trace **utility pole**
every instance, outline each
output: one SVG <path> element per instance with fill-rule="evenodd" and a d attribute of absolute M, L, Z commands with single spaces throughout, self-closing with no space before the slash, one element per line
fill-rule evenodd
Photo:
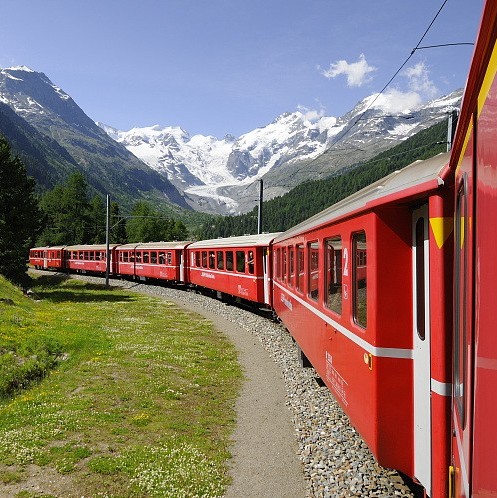
<path fill-rule="evenodd" d="M 262 177 L 260 180 L 259 178 L 260 186 L 259 198 L 258 215 L 258 232 L 256 233 L 261 234 L 262 232 L 262 218 L 263 190 L 263 182 Z"/>
<path fill-rule="evenodd" d="M 110 264 L 111 264 L 110 257 L 110 196 L 111 195 L 107 194 L 106 199 L 106 282 L 105 284 L 107 288 L 109 286 Z"/>
<path fill-rule="evenodd" d="M 451 151 L 453 139 L 458 119 L 458 111 L 457 109 L 453 109 L 453 110 L 449 112 L 448 120 L 447 139 L 447 152 Z"/>

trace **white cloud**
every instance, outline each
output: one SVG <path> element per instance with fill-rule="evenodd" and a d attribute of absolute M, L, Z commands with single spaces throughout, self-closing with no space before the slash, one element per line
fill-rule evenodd
<path fill-rule="evenodd" d="M 406 69 L 400 74 L 407 79 L 407 88 L 405 92 L 397 88 L 390 88 L 377 98 L 372 107 L 380 109 L 384 112 L 395 114 L 405 113 L 417 108 L 427 100 L 435 98 L 440 92 L 434 83 L 429 77 L 429 71 L 424 62 L 420 62 L 415 65 Z"/>
<path fill-rule="evenodd" d="M 429 77 L 429 71 L 424 62 L 420 62 L 414 66 L 408 68 L 404 71 L 403 75 L 407 77 L 410 90 L 417 92 L 428 98 L 433 98 L 438 95 L 439 91 L 435 84 Z"/>
<path fill-rule="evenodd" d="M 406 113 L 418 107 L 422 104 L 423 100 L 420 94 L 413 91 L 403 92 L 400 90 L 392 88 L 387 90 L 377 98 L 372 107 L 379 109 L 386 113 L 393 114 L 397 114 Z"/>
<path fill-rule="evenodd" d="M 325 110 L 324 108 L 318 109 L 320 110 L 312 109 L 302 105 L 298 105 L 297 110 L 303 114 L 304 119 L 308 120 L 308 121 L 312 122 L 316 121 L 325 115 Z"/>
<path fill-rule="evenodd" d="M 356 62 L 350 63 L 344 60 L 340 60 L 331 64 L 329 70 L 323 70 L 322 73 L 326 78 L 334 78 L 340 75 L 345 75 L 347 78 L 347 85 L 350 87 L 359 87 L 371 80 L 370 73 L 376 71 L 375 67 L 369 65 L 366 60 L 364 54 L 360 54 L 359 60 Z"/>

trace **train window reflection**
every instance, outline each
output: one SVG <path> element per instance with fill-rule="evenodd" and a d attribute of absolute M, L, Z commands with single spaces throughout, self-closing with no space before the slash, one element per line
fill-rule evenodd
<path fill-rule="evenodd" d="M 454 330 L 455 334 L 454 341 L 454 394 L 455 405 L 461 422 L 461 426 L 465 428 L 466 420 L 465 408 L 466 404 L 466 396 L 464 388 L 464 383 L 467 373 L 467 360 L 466 353 L 468 318 L 468 307 L 470 303 L 468 284 L 469 247 L 467 243 L 469 235 L 468 230 L 468 205 L 466 175 L 457 195 L 455 219 L 455 317 Z"/>
<path fill-rule="evenodd" d="M 288 283 L 292 288 L 293 284 L 295 271 L 294 252 L 294 248 L 295 247 L 291 246 L 288 248 L 289 266 L 289 275 Z"/>
<path fill-rule="evenodd" d="M 236 251 L 236 268 L 238 272 L 245 272 L 245 251 Z"/>
<path fill-rule="evenodd" d="M 222 251 L 217 251 L 217 269 L 222 270 L 224 269 L 224 252 Z"/>
<path fill-rule="evenodd" d="M 317 301 L 319 296 L 319 243 L 316 241 L 308 244 L 309 275 L 308 286 L 308 294 L 311 299 Z"/>
<path fill-rule="evenodd" d="M 299 292 L 303 292 L 304 280 L 304 245 L 297 245 L 296 250 L 297 248 L 297 278 L 296 287 Z"/>
<path fill-rule="evenodd" d="M 367 249 L 366 236 L 365 232 L 359 232 L 353 235 L 353 287 L 354 285 L 353 299 L 354 321 L 359 325 L 366 328 L 367 324 Z"/>
<path fill-rule="evenodd" d="M 326 241 L 326 292 L 325 305 L 331 310 L 339 314 L 342 314 L 342 241 L 340 236 L 336 236 Z"/>
<path fill-rule="evenodd" d="M 234 262 L 233 255 L 233 251 L 227 251 L 226 254 L 226 270 L 231 271 L 233 271 L 233 260 Z"/>
<path fill-rule="evenodd" d="M 248 262 L 247 260 L 248 271 L 250 274 L 254 274 L 254 251 L 250 250 L 248 252 Z"/>

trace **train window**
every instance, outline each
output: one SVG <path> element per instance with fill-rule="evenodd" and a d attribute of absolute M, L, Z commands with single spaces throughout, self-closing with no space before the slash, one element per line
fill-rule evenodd
<path fill-rule="evenodd" d="M 353 305 L 354 319 L 355 323 L 365 328 L 367 325 L 367 249 L 366 236 L 365 232 L 358 232 L 353 235 Z"/>
<path fill-rule="evenodd" d="M 250 274 L 254 274 L 254 251 L 250 250 L 248 252 L 248 262 L 247 260 L 248 271 Z"/>
<path fill-rule="evenodd" d="M 144 252 L 143 253 L 143 263 L 149 263 L 150 261 L 149 253 L 150 252 L 146 251 Z"/>
<path fill-rule="evenodd" d="M 209 268 L 211 269 L 215 269 L 215 252 L 213 251 L 209 251 L 209 260 L 208 258 L 209 264 Z"/>
<path fill-rule="evenodd" d="M 224 255 L 223 251 L 217 251 L 217 269 L 219 270 L 223 270 L 224 268 Z"/>
<path fill-rule="evenodd" d="M 95 260 L 95 251 L 90 251 L 90 260 Z"/>
<path fill-rule="evenodd" d="M 200 251 L 195 251 L 194 255 L 195 261 L 195 265 L 196 267 L 200 267 L 201 266 Z"/>
<path fill-rule="evenodd" d="M 466 394 L 464 384 L 467 373 L 467 357 L 466 353 L 468 318 L 467 313 L 469 301 L 468 290 L 468 249 L 468 205 L 466 175 L 457 194 L 455 220 L 455 290 L 454 357 L 454 397 L 455 405 L 461 421 L 461 425 L 464 429 L 466 422 L 465 418 Z"/>
<path fill-rule="evenodd" d="M 308 261 L 309 265 L 308 284 L 308 294 L 311 299 L 317 301 L 319 296 L 319 243 L 316 241 L 308 244 Z"/>
<path fill-rule="evenodd" d="M 231 271 L 233 271 L 233 260 L 234 262 L 233 255 L 233 251 L 226 251 L 226 270 Z"/>
<path fill-rule="evenodd" d="M 202 251 L 202 266 L 203 268 L 207 268 L 207 251 Z"/>
<path fill-rule="evenodd" d="M 137 263 L 141 263 L 142 261 L 142 254 L 139 250 L 137 253 L 136 251 L 136 261 Z"/>
<path fill-rule="evenodd" d="M 298 291 L 303 292 L 304 288 L 303 289 L 304 283 L 304 245 L 297 245 L 296 250 L 297 248 L 297 278 L 296 287 Z"/>
<path fill-rule="evenodd" d="M 285 247 L 283 248 L 282 249 L 282 275 L 283 281 L 285 281 L 286 283 L 287 277 L 287 248 Z"/>
<path fill-rule="evenodd" d="M 340 315 L 342 312 L 342 241 L 340 236 L 336 236 L 327 240 L 325 244 L 326 250 L 326 285 L 325 290 L 326 294 L 325 301 L 326 307 Z"/>
<path fill-rule="evenodd" d="M 85 260 L 89 260 L 90 259 L 89 256 L 89 251 L 84 251 L 84 258 Z"/>
<path fill-rule="evenodd" d="M 289 273 L 288 283 L 292 288 L 294 281 L 295 269 L 294 252 L 294 248 L 295 247 L 291 246 L 288 248 L 289 268 Z"/>
<path fill-rule="evenodd" d="M 173 263 L 173 253 L 170 251 L 169 250 L 166 254 L 166 264 L 168 265 L 172 265 Z"/>
<path fill-rule="evenodd" d="M 275 253 L 275 270 L 276 268 L 275 274 L 277 279 L 280 280 L 281 280 L 281 248 L 277 248 L 276 252 Z"/>
<path fill-rule="evenodd" d="M 130 251 L 129 256 L 129 262 L 133 262 L 132 263 L 135 261 L 135 255 L 134 251 Z"/>
<path fill-rule="evenodd" d="M 129 258 L 129 254 L 128 251 L 126 251 L 122 253 L 123 259 L 124 262 L 128 262 Z"/>
<path fill-rule="evenodd" d="M 150 260 L 152 264 L 157 264 L 157 252 L 155 251 L 151 251 L 150 254 Z"/>
<path fill-rule="evenodd" d="M 242 272 L 245 273 L 245 251 L 236 251 L 236 267 L 238 272 Z"/>
<path fill-rule="evenodd" d="M 421 217 L 416 221 L 415 234 L 415 260 L 416 298 L 416 305 L 417 315 L 416 317 L 417 333 L 420 340 L 424 341 L 426 336 L 425 332 L 425 219 Z"/>

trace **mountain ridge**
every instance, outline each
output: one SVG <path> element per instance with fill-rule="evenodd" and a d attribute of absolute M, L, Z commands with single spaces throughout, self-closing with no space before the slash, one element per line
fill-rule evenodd
<path fill-rule="evenodd" d="M 36 150 L 42 142 L 45 146 L 50 142 L 58 144 L 58 162 L 63 164 L 65 171 L 54 174 L 52 179 L 43 179 L 42 171 L 34 170 L 34 175 L 40 184 L 49 189 L 73 171 L 83 172 L 93 190 L 103 195 L 110 193 L 122 204 L 129 206 L 137 200 L 151 200 L 155 205 L 168 204 L 175 209 L 179 206 L 189 209 L 182 196 L 168 180 L 131 153 L 123 146 L 110 138 L 74 101 L 70 96 L 57 86 L 43 73 L 34 71 L 24 66 L 19 66 L 14 68 L 0 69 L 0 104 L 8 106 L 22 121 L 4 112 L 4 120 L 0 124 L 0 131 L 17 128 L 17 143 L 24 142 L 25 148 L 28 143 Z M 14 152 L 24 154 L 22 149 L 14 148 Z M 33 174 L 33 170 L 28 167 L 28 173 Z"/>
<path fill-rule="evenodd" d="M 258 198 L 259 179 L 263 179 L 265 187 L 264 194 L 266 199 L 282 195 L 301 182 L 312 178 L 329 176 L 343 168 L 364 160 L 399 143 L 418 132 L 445 118 L 448 112 L 459 105 L 463 90 L 457 91 L 411 109 L 394 108 L 377 93 L 367 97 L 342 117 L 323 116 L 311 121 L 300 111 L 283 113 L 266 126 L 251 131 L 238 137 L 226 137 L 219 139 L 211 136 L 191 135 L 180 127 L 162 127 L 158 125 L 122 131 L 99 123 L 112 137 L 161 174 L 166 176 L 183 194 L 187 203 L 195 209 L 220 214 L 233 214 L 250 211 Z M 396 115 L 389 113 L 393 109 Z"/>

